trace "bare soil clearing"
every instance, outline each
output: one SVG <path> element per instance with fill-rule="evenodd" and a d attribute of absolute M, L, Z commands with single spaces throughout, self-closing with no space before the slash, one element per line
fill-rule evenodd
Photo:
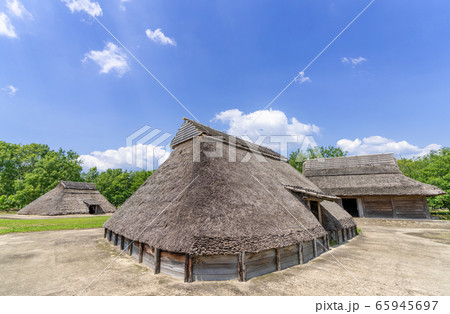
<path fill-rule="evenodd" d="M 450 288 L 450 277 L 448 271 L 450 267 L 450 222 L 438 221 L 383 220 L 357 219 L 358 227 L 362 229 L 361 235 L 306 264 L 256 278 L 244 283 L 236 281 L 216 282 L 196 282 L 188 284 L 164 274 L 154 275 L 152 270 L 138 263 L 132 258 L 124 254 L 117 257 L 119 250 L 103 239 L 103 229 L 52 231 L 0 235 L 0 295 L 7 295 L 136 295 L 448 295 Z M 110 262 L 110 267 L 98 276 Z M 334 257 L 346 268 L 341 267 Z"/>

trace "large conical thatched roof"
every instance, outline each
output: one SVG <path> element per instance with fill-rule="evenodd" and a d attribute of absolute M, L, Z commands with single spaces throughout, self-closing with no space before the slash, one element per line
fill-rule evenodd
<path fill-rule="evenodd" d="M 303 174 L 318 186 L 326 193 L 341 196 L 367 196 L 390 195 L 409 195 L 432 196 L 445 194 L 445 192 L 434 186 L 419 182 L 403 175 L 399 169 L 396 159 L 392 154 L 380 154 L 376 155 L 371 155 L 307 160 L 303 165 Z"/>
<path fill-rule="evenodd" d="M 101 212 L 106 213 L 110 213 L 115 211 L 115 207 L 96 189 L 95 184 L 90 183 L 61 181 L 55 188 L 29 204 L 18 212 L 18 214 L 29 215 L 58 215 L 81 214 L 89 214 L 89 205 L 98 206 Z"/>
<path fill-rule="evenodd" d="M 288 186 L 303 187 L 307 193 L 323 194 L 321 190 L 286 162 L 285 158 L 267 148 L 262 148 L 255 145 L 246 146 L 247 142 L 235 138 L 185 118 L 185 122 L 172 142 L 174 149 L 170 156 L 104 225 L 108 229 L 129 239 L 150 245 L 166 251 L 187 253 L 195 255 L 232 254 L 239 252 L 256 252 L 266 249 L 287 246 L 326 235 L 326 232 L 308 208 Z M 223 145 L 223 155 L 218 157 L 207 157 L 206 155 L 216 150 L 217 146 Z M 261 163 L 255 155 L 248 156 L 250 150 L 258 150 L 266 161 Z M 237 162 L 230 162 L 228 157 L 235 149 Z M 198 161 L 194 161 L 197 148 L 199 153 Z M 208 141 L 197 145 L 199 139 Z M 228 144 L 235 141 L 237 147 Z M 249 161 L 241 162 L 247 156 Z"/>

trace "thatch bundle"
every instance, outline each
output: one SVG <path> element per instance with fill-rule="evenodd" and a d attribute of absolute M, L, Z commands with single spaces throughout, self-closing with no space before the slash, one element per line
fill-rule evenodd
<path fill-rule="evenodd" d="M 61 181 L 55 188 L 29 204 L 18 212 L 18 214 L 27 215 L 50 215 L 89 214 L 91 208 L 91 212 L 94 211 L 98 214 L 103 213 L 111 213 L 115 211 L 115 207 L 110 203 L 106 199 L 96 188 L 94 184 L 90 183 Z"/>

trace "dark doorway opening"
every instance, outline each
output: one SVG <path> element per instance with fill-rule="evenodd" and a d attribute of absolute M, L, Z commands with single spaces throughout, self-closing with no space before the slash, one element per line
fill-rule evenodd
<path fill-rule="evenodd" d="M 321 218 L 321 216 L 319 212 L 320 210 L 319 202 L 317 201 L 310 201 L 310 207 L 311 211 L 316 218 L 320 223 L 322 223 Z"/>
<path fill-rule="evenodd" d="M 349 198 L 344 198 L 343 200 L 342 198 L 342 203 L 345 210 L 353 217 L 359 217 L 359 215 L 357 203 L 357 199 Z"/>
<path fill-rule="evenodd" d="M 89 205 L 89 214 L 94 214 L 98 213 L 96 211 L 96 207 L 98 206 L 94 205 Z"/>

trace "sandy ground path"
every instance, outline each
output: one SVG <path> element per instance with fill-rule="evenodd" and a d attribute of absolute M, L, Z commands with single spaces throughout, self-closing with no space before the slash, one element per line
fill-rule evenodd
<path fill-rule="evenodd" d="M 103 239 L 103 229 L 53 231 L 0 235 L 0 295 L 76 295 L 82 292 L 86 295 L 448 295 L 450 291 L 450 223 L 439 221 L 394 221 L 358 219 L 358 226 L 363 230 L 361 235 L 306 264 L 256 278 L 244 283 L 236 281 L 218 282 L 196 282 L 188 284 L 164 274 L 154 275 L 152 270 L 138 263 L 129 256 L 121 255 L 98 277 L 100 273 L 117 255 L 119 250 Z M 348 271 L 336 262 L 333 255 L 343 264 Z"/>

